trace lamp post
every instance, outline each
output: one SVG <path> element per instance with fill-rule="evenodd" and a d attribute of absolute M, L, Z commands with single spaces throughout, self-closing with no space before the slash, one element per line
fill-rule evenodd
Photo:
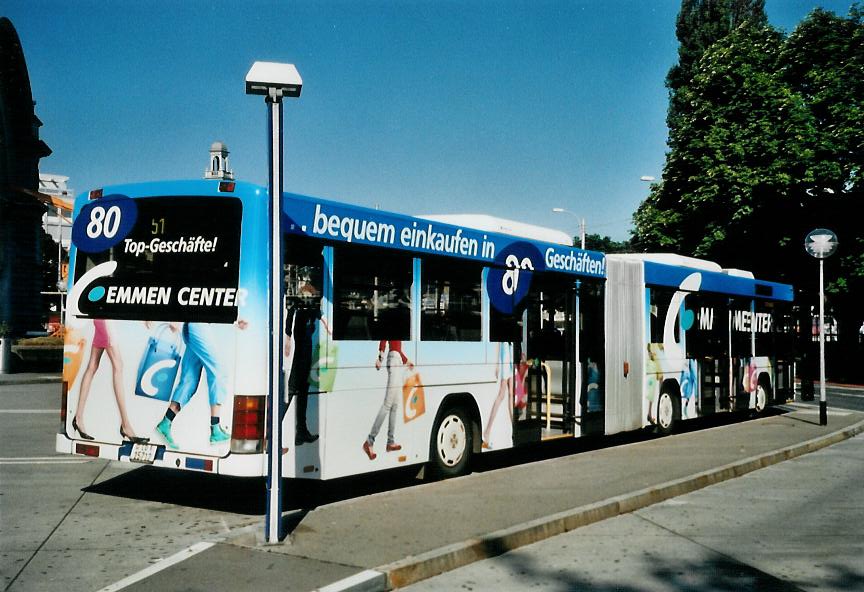
<path fill-rule="evenodd" d="M 827 404 L 825 384 L 825 356 L 824 313 L 824 259 L 830 256 L 836 251 L 838 244 L 837 236 L 831 231 L 821 227 L 810 232 L 805 239 L 805 250 L 812 256 L 819 259 L 819 340 L 820 362 L 820 425 L 827 426 Z"/>
<path fill-rule="evenodd" d="M 555 207 L 551 210 L 556 213 L 566 213 L 580 219 L 580 226 L 581 248 L 584 250 L 586 247 L 585 217 L 580 217 L 575 213 L 564 208 Z"/>
<path fill-rule="evenodd" d="M 269 427 L 267 434 L 267 496 L 265 530 L 265 538 L 268 544 L 278 544 L 283 538 L 281 515 L 282 505 L 282 482 L 281 449 L 282 436 L 280 407 L 284 391 L 282 361 L 283 340 L 282 321 L 283 312 L 282 245 L 281 215 L 282 209 L 282 139 L 283 135 L 282 112 L 282 98 L 287 97 L 299 98 L 302 87 L 302 80 L 295 65 L 269 62 L 254 62 L 246 76 L 246 94 L 265 96 L 265 101 L 269 106 L 270 142 L 269 152 L 270 160 L 269 168 L 270 278 L 268 293 L 270 339 L 268 361 L 269 386 L 267 396 L 267 411 Z"/>

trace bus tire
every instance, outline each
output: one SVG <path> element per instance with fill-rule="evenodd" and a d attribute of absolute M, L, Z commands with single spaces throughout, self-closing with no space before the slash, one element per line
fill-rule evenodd
<path fill-rule="evenodd" d="M 439 414 L 431 434 L 429 467 L 431 475 L 435 478 L 443 479 L 453 477 L 467 473 L 473 448 L 473 432 L 469 413 L 461 406 L 453 406 L 445 409 Z"/>
<path fill-rule="evenodd" d="M 668 389 L 664 388 L 659 395 L 657 406 L 657 416 L 656 429 L 657 433 L 664 436 L 670 434 L 673 430 L 676 421 L 680 414 L 680 403 L 675 395 Z"/>
<path fill-rule="evenodd" d="M 764 412 L 767 407 L 771 394 L 769 379 L 760 379 L 754 397 L 754 414 L 758 415 Z"/>

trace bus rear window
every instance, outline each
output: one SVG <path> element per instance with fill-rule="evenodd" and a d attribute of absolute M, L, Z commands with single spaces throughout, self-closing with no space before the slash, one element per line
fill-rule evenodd
<path fill-rule="evenodd" d="M 105 250 L 94 252 L 77 251 L 74 276 L 76 284 L 87 272 L 106 262 L 116 261 L 116 268 L 109 275 L 99 274 L 82 289 L 78 307 L 83 314 L 91 318 L 169 321 L 232 322 L 237 319 L 237 309 L 241 295 L 238 288 L 242 203 L 236 198 L 177 197 L 136 198 L 137 215 L 134 225 L 120 241 Z"/>

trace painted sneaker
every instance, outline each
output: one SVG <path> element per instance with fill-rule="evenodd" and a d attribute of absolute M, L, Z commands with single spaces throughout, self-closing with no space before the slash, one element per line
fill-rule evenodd
<path fill-rule="evenodd" d="M 210 444 L 216 444 L 221 443 L 230 440 L 230 435 L 219 425 L 212 425 L 211 428 Z"/>
<path fill-rule="evenodd" d="M 173 439 L 171 435 L 171 421 L 164 417 L 157 425 L 155 429 L 161 435 L 165 441 L 168 447 L 175 450 L 179 448 Z"/>

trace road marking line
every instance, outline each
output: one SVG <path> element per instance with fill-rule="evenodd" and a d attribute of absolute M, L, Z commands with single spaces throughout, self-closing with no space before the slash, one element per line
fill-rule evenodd
<path fill-rule="evenodd" d="M 59 410 L 32 409 L 0 409 L 0 414 L 59 414 Z"/>
<path fill-rule="evenodd" d="M 783 407 L 789 408 L 789 410 L 796 413 L 808 415 L 817 414 L 820 412 L 816 404 L 804 404 L 795 402 L 797 403 L 791 403 L 780 405 L 781 409 Z M 827 413 L 829 415 L 839 416 L 838 417 L 851 415 L 851 411 L 847 412 L 828 408 Z"/>
<path fill-rule="evenodd" d="M 74 460 L 70 457 L 64 456 L 0 456 L 0 462 L 7 460 L 61 460 L 67 458 L 70 460 Z"/>
<path fill-rule="evenodd" d="M 372 570 L 366 570 L 328 585 L 319 588 L 317 592 L 340 592 L 355 589 L 378 589 L 378 586 L 370 586 L 373 582 L 378 583 L 379 579 L 382 586 L 386 581 L 386 577 L 383 572 Z"/>
<path fill-rule="evenodd" d="M 147 568 L 99 590 L 98 592 L 115 592 L 147 578 L 159 572 L 194 556 L 214 546 L 216 543 L 208 542 L 200 542 L 156 563 Z"/>
<path fill-rule="evenodd" d="M 10 461 L 0 461 L 0 465 L 47 465 L 70 464 L 79 464 L 91 462 L 90 460 L 82 460 L 68 459 L 70 460 L 46 461 L 30 461 L 26 462 Z"/>
<path fill-rule="evenodd" d="M 80 458 L 55 456 L 53 457 L 0 457 L 0 465 L 17 465 L 40 464 L 78 464 L 92 462 L 92 459 L 84 459 Z"/>
<path fill-rule="evenodd" d="M 864 398 L 864 394 L 858 393 L 849 393 L 837 392 L 827 393 L 828 397 L 836 396 L 843 397 L 849 397 L 859 399 Z"/>

